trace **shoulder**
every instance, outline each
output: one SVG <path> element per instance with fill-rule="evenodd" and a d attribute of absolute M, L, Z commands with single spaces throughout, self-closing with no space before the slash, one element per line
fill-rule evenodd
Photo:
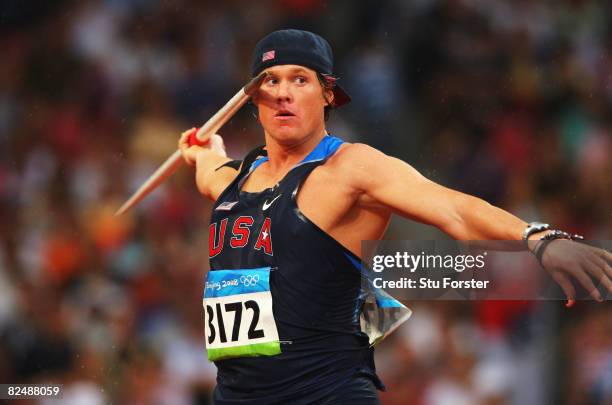
<path fill-rule="evenodd" d="M 360 143 L 344 143 L 338 150 L 328 161 L 325 165 L 337 173 L 349 176 L 363 176 L 364 173 L 370 173 L 377 165 L 384 164 L 390 157 L 382 152 L 366 144 Z"/>
<path fill-rule="evenodd" d="M 384 166 L 386 160 L 390 158 L 382 152 L 366 144 L 360 143 L 344 143 L 328 160 L 321 169 L 325 172 L 338 183 L 357 189 L 363 189 L 370 182 L 372 178 L 377 176 L 377 167 Z"/>
<path fill-rule="evenodd" d="M 332 157 L 331 156 L 328 162 L 330 166 L 336 166 L 340 168 L 348 169 L 369 166 L 373 159 L 376 160 L 388 158 L 384 153 L 366 144 L 360 143 L 344 143 Z"/>
<path fill-rule="evenodd" d="M 378 187 L 391 185 L 398 181 L 406 183 L 422 180 L 422 176 L 411 166 L 407 163 L 397 158 L 387 155 L 379 150 L 368 145 L 360 143 L 346 144 L 342 145 L 338 151 L 330 158 L 326 165 L 334 176 L 357 190 L 364 191 L 368 191 Z"/>

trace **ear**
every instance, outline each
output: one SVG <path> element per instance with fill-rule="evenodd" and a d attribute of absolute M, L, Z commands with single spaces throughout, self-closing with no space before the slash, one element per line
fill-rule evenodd
<path fill-rule="evenodd" d="M 258 101 L 255 95 L 253 95 L 247 102 L 247 106 L 250 113 L 255 119 L 258 122 L 260 122 L 259 115 L 259 108 L 257 103 Z"/>
<path fill-rule="evenodd" d="M 326 100 L 325 106 L 333 106 L 334 98 L 334 94 L 332 90 L 326 89 L 323 94 L 324 96 L 325 102 Z"/>

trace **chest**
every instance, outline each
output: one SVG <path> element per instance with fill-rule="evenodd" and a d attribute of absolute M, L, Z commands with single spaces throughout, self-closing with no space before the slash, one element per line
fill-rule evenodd
<path fill-rule="evenodd" d="M 334 171 L 329 167 L 323 165 L 314 169 L 299 185 L 296 190 L 291 190 L 292 192 L 297 191 L 294 196 L 299 210 L 323 229 L 328 230 L 345 217 L 356 204 L 358 197 Z M 276 176 L 271 175 L 263 170 L 254 172 L 245 181 L 241 188 L 242 191 L 253 193 L 261 192 L 278 186 L 280 179 Z"/>
<path fill-rule="evenodd" d="M 270 178 L 253 173 L 241 183 L 233 185 L 214 208 L 209 231 L 209 257 L 223 259 L 230 253 L 233 258 L 241 257 L 240 261 L 251 261 L 255 257 L 263 258 L 269 265 L 281 246 L 311 245 L 313 227 L 308 219 L 312 213 L 318 227 L 326 231 L 331 223 L 346 210 L 341 202 L 347 202 L 341 191 L 340 184 L 332 180 L 330 175 L 319 167 L 309 170 L 305 167 L 296 169 L 278 183 L 271 185 Z"/>

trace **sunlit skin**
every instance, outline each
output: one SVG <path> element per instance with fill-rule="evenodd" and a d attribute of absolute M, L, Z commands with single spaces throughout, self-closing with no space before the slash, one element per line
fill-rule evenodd
<path fill-rule="evenodd" d="M 315 71 L 298 65 L 277 65 L 264 70 L 268 76 L 252 100 L 258 111 L 258 120 L 263 127 L 269 161 L 261 166 L 261 173 L 248 180 L 246 186 L 258 188 L 258 178 L 262 178 L 262 185 L 269 180 L 273 184 L 282 178 L 288 170 L 300 161 L 316 146 L 326 133 L 324 115 L 325 106 L 333 102 L 333 91 L 324 89 L 320 82 Z"/>
<path fill-rule="evenodd" d="M 253 103 L 258 107 L 258 118 L 264 130 L 267 145 L 277 143 L 287 148 L 298 147 L 306 143 L 318 143 L 325 133 L 324 109 L 333 99 L 332 92 L 323 88 L 316 74 L 313 70 L 296 65 L 280 65 L 269 68 L 265 72 L 269 75 L 253 98 Z"/>

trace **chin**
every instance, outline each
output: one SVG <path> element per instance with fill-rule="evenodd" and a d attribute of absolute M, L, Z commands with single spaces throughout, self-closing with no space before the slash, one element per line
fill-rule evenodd
<path fill-rule="evenodd" d="M 280 126 L 282 127 L 277 127 L 272 130 L 268 132 L 273 139 L 280 143 L 291 142 L 299 139 L 303 137 L 303 132 L 298 128 L 287 126 Z"/>

